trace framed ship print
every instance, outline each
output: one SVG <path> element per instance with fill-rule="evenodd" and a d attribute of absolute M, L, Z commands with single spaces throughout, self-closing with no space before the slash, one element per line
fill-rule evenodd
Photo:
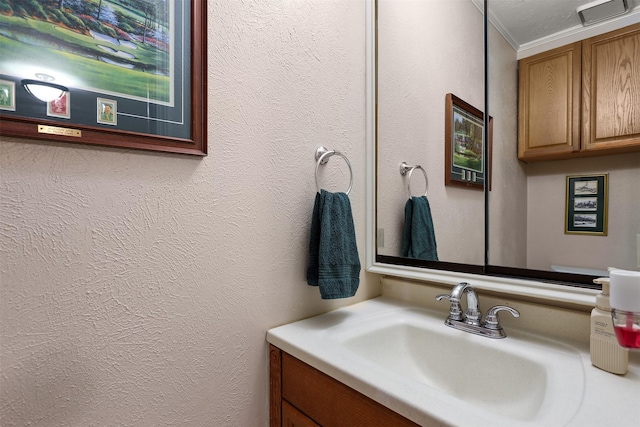
<path fill-rule="evenodd" d="M 600 174 L 600 175 L 566 176 L 565 234 L 573 234 L 594 235 L 607 236 L 608 174 Z"/>

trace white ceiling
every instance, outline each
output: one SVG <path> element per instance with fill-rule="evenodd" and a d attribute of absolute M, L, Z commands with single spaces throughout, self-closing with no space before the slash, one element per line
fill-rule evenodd
<path fill-rule="evenodd" d="M 494 26 L 498 29 L 518 53 L 518 59 L 546 50 L 600 34 L 635 23 L 640 23 L 640 0 L 627 0 L 630 11 L 626 14 L 608 21 L 592 25 L 584 28 L 576 11 L 576 7 L 593 2 L 593 0 L 488 0 L 489 17 Z M 479 9 L 483 10 L 483 0 L 471 0 Z"/>

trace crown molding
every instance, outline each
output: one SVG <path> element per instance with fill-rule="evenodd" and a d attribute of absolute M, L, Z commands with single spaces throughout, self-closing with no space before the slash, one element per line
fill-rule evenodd
<path fill-rule="evenodd" d="M 492 12 L 490 6 L 488 17 L 489 21 L 493 26 L 515 50 L 517 55 L 517 59 L 521 59 L 530 56 L 562 46 L 602 34 L 640 22 L 640 4 L 625 14 L 606 21 L 587 26 L 578 25 L 521 45 L 515 41 L 513 37 Z M 470 0 L 479 9 L 481 13 L 484 13 L 484 0 Z"/>

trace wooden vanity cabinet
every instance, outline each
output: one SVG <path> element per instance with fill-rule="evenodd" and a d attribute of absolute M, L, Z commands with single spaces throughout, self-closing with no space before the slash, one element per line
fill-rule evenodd
<path fill-rule="evenodd" d="M 282 401 L 282 420 L 281 424 L 276 423 L 275 425 L 286 427 L 321 427 L 317 424 L 303 413 L 299 411 L 293 406 L 286 401 Z M 273 422 L 271 425 L 274 426 Z"/>
<path fill-rule="evenodd" d="M 635 24 L 624 28 L 523 59 L 519 61 L 518 159 L 525 161 L 551 160 L 640 151 L 640 24 Z"/>
<path fill-rule="evenodd" d="M 270 427 L 330 427 L 345 426 L 354 427 L 387 426 L 392 427 L 419 426 L 411 421 L 327 375 L 270 344 Z"/>

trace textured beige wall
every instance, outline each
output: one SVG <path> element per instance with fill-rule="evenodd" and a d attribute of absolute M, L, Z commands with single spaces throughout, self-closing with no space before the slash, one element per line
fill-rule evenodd
<path fill-rule="evenodd" d="M 528 250 L 528 267 L 538 269 L 549 269 L 551 264 L 605 270 L 610 266 L 632 270 L 638 270 L 637 236 L 640 232 L 640 153 L 630 153 L 581 159 L 527 164 L 529 209 L 527 242 Z M 566 175 L 603 174 L 608 173 L 608 236 L 576 235 L 564 235 L 565 223 Z"/>
<path fill-rule="evenodd" d="M 243 1 L 209 0 L 209 156 L 203 159 L 145 152 L 0 138 L 0 280 L 1 386 L 0 425 L 5 426 L 158 426 L 163 425 L 266 426 L 268 413 L 267 346 L 264 333 L 269 328 L 380 294 L 377 277 L 364 274 L 356 298 L 330 302 L 320 300 L 317 288 L 306 286 L 305 275 L 310 219 L 315 191 L 313 150 L 321 144 L 346 152 L 355 174 L 351 196 L 361 260 L 364 256 L 365 232 L 365 15 L 364 2 L 347 0 Z M 343 162 L 330 160 L 323 181 L 328 189 L 343 191 L 348 179 Z"/>

